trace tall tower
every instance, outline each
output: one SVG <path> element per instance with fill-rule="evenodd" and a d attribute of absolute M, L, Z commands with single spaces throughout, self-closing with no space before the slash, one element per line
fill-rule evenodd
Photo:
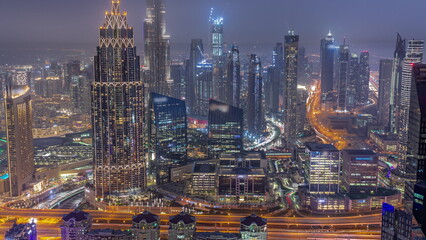
<path fill-rule="evenodd" d="M 406 56 L 402 65 L 402 73 L 400 105 L 400 116 L 398 136 L 400 146 L 399 151 L 400 149 L 399 159 L 400 157 L 400 169 L 404 173 L 406 173 L 406 159 L 407 155 L 408 133 L 409 112 L 410 108 L 410 103 L 412 80 L 412 75 L 413 65 L 417 63 L 421 63 L 423 59 L 423 50 L 424 44 L 423 40 L 409 40 L 408 45 Z"/>
<path fill-rule="evenodd" d="M 226 99 L 226 103 L 233 106 L 238 107 L 240 106 L 241 82 L 241 67 L 240 63 L 239 50 L 237 45 L 233 45 L 231 49 L 228 54 L 226 65 L 225 84 L 225 90 L 224 88 Z"/>
<path fill-rule="evenodd" d="M 391 59 L 380 59 L 379 78 L 379 82 L 378 105 L 378 122 L 382 123 L 385 129 L 389 129 L 389 110 L 390 106 L 391 84 L 392 72 L 393 60 Z"/>
<path fill-rule="evenodd" d="M 406 53 L 406 39 L 403 40 L 399 34 L 397 34 L 396 48 L 394 54 L 392 70 L 391 84 L 389 114 L 389 129 L 390 133 L 397 134 L 399 129 L 398 125 L 399 121 L 400 95 L 401 91 L 402 73 L 402 67 L 403 63 Z"/>
<path fill-rule="evenodd" d="M 223 50 L 224 43 L 223 36 L 223 24 L 224 22 L 222 17 L 215 18 L 211 18 L 210 41 L 212 50 L 213 72 L 213 97 L 222 101 L 227 101 L 226 90 L 227 80 L 225 76 L 226 60 L 226 55 L 224 55 Z"/>
<path fill-rule="evenodd" d="M 144 54 L 145 52 L 144 64 L 150 71 L 146 74 L 148 86 L 148 92 L 154 92 L 165 95 L 170 96 L 172 83 L 170 79 L 170 36 L 166 34 L 165 7 L 163 0 L 146 0 L 146 18 L 144 22 Z"/>
<path fill-rule="evenodd" d="M 106 12 L 104 25 L 100 29 L 100 38 L 95 59 L 95 80 L 92 84 L 92 117 L 94 152 L 94 178 L 96 197 L 105 199 L 112 195 L 117 195 L 135 192 L 145 189 L 146 183 L 143 137 L 144 101 L 144 88 L 140 76 L 140 60 L 136 53 L 136 49 L 134 45 L 133 28 L 128 26 L 126 12 L 120 12 L 120 1 L 112 1 L 112 8 L 110 12 Z"/>
<path fill-rule="evenodd" d="M 333 36 L 330 31 L 326 37 L 327 38 L 321 39 L 320 51 L 321 71 L 321 98 L 322 102 L 328 100 L 332 97 L 331 94 L 333 90 L 333 85 L 334 63 L 335 49 Z"/>
<path fill-rule="evenodd" d="M 10 190 L 11 196 L 19 196 L 28 186 L 28 185 L 32 180 L 35 169 L 34 164 L 34 153 L 32 127 L 33 119 L 30 89 L 28 86 L 20 85 L 18 86 L 6 86 L 5 105 L 8 148 L 8 160 L 9 170 Z"/>
<path fill-rule="evenodd" d="M 249 133 L 257 135 L 262 133 L 264 129 L 263 99 L 263 92 L 262 94 L 263 86 L 262 71 L 261 62 L 258 56 L 251 54 L 250 59 L 249 65 L 248 82 L 247 110 L 247 126 Z"/>
<path fill-rule="evenodd" d="M 347 111 L 348 106 L 348 91 L 347 91 L 349 71 L 349 49 L 348 45 L 341 45 L 339 48 L 338 55 L 337 68 L 338 90 L 337 109 L 340 111 Z"/>
<path fill-rule="evenodd" d="M 298 72 L 297 68 L 298 64 L 299 36 L 294 34 L 294 31 L 289 31 L 289 34 L 285 36 L 284 54 L 285 62 L 285 70 L 286 74 L 285 81 L 284 107 L 285 115 L 285 125 L 286 139 L 287 143 L 293 143 L 296 139 L 296 133 L 297 95 L 297 76 Z"/>
<path fill-rule="evenodd" d="M 213 59 L 220 57 L 222 57 L 223 53 L 223 47 L 224 43 L 223 36 L 223 25 L 224 21 L 222 17 L 220 17 L 212 19 L 211 24 L 211 41 L 212 53 Z"/>
<path fill-rule="evenodd" d="M 282 83 L 284 78 L 284 55 L 283 42 L 277 43 L 273 50 L 272 69 L 272 76 L 268 76 L 271 86 L 270 107 L 270 111 L 274 113 L 278 113 L 282 104 L 280 106 L 280 94 L 284 92 L 282 87 Z"/>
<path fill-rule="evenodd" d="M 196 92 L 194 87 L 196 83 L 197 67 L 198 64 L 202 63 L 205 59 L 204 55 L 204 51 L 202 39 L 192 39 L 190 47 L 190 56 L 188 61 L 186 61 L 186 85 L 185 83 L 186 89 L 186 93 L 185 100 L 191 114 L 195 114 L 196 102 L 197 101 L 196 96 Z"/>
<path fill-rule="evenodd" d="M 359 84 L 356 85 L 356 102 L 358 106 L 364 106 L 368 103 L 369 95 L 369 87 L 370 73 L 369 56 L 369 52 L 367 51 L 362 51 L 360 55 L 359 62 Z"/>

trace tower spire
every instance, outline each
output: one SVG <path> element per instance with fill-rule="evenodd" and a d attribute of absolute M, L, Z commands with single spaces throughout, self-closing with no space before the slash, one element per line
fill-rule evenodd
<path fill-rule="evenodd" d="M 114 16 L 115 15 L 120 13 L 120 0 L 112 0 L 112 5 L 111 12 Z"/>

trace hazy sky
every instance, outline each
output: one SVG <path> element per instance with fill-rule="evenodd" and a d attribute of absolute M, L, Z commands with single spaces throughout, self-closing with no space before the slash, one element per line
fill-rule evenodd
<path fill-rule="evenodd" d="M 283 41 L 283 37 L 287 30 L 293 27 L 300 36 L 301 44 L 306 46 L 308 52 L 318 52 L 320 39 L 331 29 L 337 42 L 341 42 L 345 36 L 352 49 L 361 50 L 365 49 L 376 55 L 391 56 L 397 32 L 406 38 L 426 39 L 426 0 L 165 0 L 167 5 L 167 26 L 175 49 L 181 49 L 189 44 L 191 38 L 208 38 L 208 17 L 211 6 L 215 8 L 217 14 L 223 15 L 225 22 L 225 42 L 236 43 L 246 47 L 245 51 L 255 51 L 267 47 L 271 49 L 276 42 Z M 103 22 L 104 12 L 110 8 L 110 0 L 0 0 L 0 49 L 29 48 L 95 48 L 98 40 L 98 28 Z M 135 28 L 137 47 L 142 50 L 142 23 L 145 16 L 145 0 L 122 0 L 122 9 L 128 12 L 129 24 Z"/>

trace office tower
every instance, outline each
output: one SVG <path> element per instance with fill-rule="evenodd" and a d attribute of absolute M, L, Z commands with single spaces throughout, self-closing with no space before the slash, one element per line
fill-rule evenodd
<path fill-rule="evenodd" d="M 223 56 L 223 48 L 224 44 L 223 33 L 223 27 L 224 21 L 222 17 L 218 17 L 216 18 L 212 18 L 211 21 L 211 37 L 212 57 L 214 59 L 219 58 Z"/>
<path fill-rule="evenodd" d="M 148 93 L 154 92 L 170 96 L 171 92 L 170 69 L 170 37 L 166 33 L 166 25 L 165 16 L 166 12 L 163 0 L 146 0 L 146 18 L 144 22 L 144 54 L 145 52 L 144 64 L 149 70 L 146 81 L 148 84 Z"/>
<path fill-rule="evenodd" d="M 382 124 L 387 131 L 389 128 L 389 114 L 390 108 L 391 86 L 392 73 L 393 59 L 381 59 L 379 69 L 379 81 L 378 104 L 378 122 Z"/>
<path fill-rule="evenodd" d="M 6 86 L 5 104 L 6 120 L 6 127 L 8 146 L 8 161 L 10 188 L 10 193 L 13 197 L 21 195 L 25 189 L 29 187 L 29 183 L 33 180 L 33 175 L 35 171 L 34 160 L 33 133 L 32 135 L 33 123 L 33 115 L 32 102 L 30 92 L 30 87 L 21 85 L 19 86 Z"/>
<path fill-rule="evenodd" d="M 381 240 L 410 240 L 411 238 L 412 219 L 412 215 L 407 213 L 402 210 L 398 210 L 393 206 L 383 202 L 382 209 L 382 217 L 381 236 Z"/>
<path fill-rule="evenodd" d="M 133 235 L 135 240 L 143 240 L 147 239 L 154 240 L 159 240 L 160 238 L 160 220 L 158 215 L 152 214 L 152 213 L 148 211 L 144 211 L 144 212 L 133 216 L 132 219 L 132 226 L 130 229 Z"/>
<path fill-rule="evenodd" d="M 348 78 L 346 90 L 346 102 L 347 102 L 346 106 L 347 110 L 351 110 L 355 107 L 357 103 L 356 101 L 357 97 L 359 94 L 360 86 L 359 88 L 360 82 L 359 84 L 360 78 L 360 68 L 359 59 L 357 54 L 350 54 L 349 60 L 348 71 Z"/>
<path fill-rule="evenodd" d="M 359 58 L 359 80 L 357 85 L 356 83 L 356 102 L 357 106 L 363 106 L 367 105 L 369 97 L 369 89 L 370 75 L 369 56 L 369 52 L 367 51 L 362 51 Z"/>
<path fill-rule="evenodd" d="M 179 214 L 174 216 L 169 217 L 169 240 L 177 240 L 182 239 L 187 240 L 191 240 L 194 235 L 196 231 L 196 218 L 187 213 L 183 212 Z"/>
<path fill-rule="evenodd" d="M 5 240 L 37 240 L 37 230 L 36 225 L 34 221 L 29 222 L 31 223 L 22 224 L 18 224 L 14 223 L 11 229 L 9 229 L 6 233 L 4 237 Z"/>
<path fill-rule="evenodd" d="M 66 73 L 64 87 L 64 92 L 67 93 L 71 93 L 71 84 L 73 80 L 72 79 L 73 77 L 80 76 L 81 72 L 81 62 L 76 60 L 74 61 L 69 61 L 66 65 Z"/>
<path fill-rule="evenodd" d="M 218 167 L 216 162 L 211 163 L 207 162 L 203 162 L 199 163 L 195 162 L 192 172 L 191 185 L 191 189 L 190 187 L 191 194 L 198 195 L 216 196 L 218 191 Z"/>
<path fill-rule="evenodd" d="M 297 119 L 296 126 L 296 130 L 297 136 L 301 136 L 305 130 L 305 126 L 307 122 L 306 113 L 306 109 L 307 101 L 309 94 L 305 86 L 301 85 L 298 85 L 297 92 L 297 97 L 296 118 Z"/>
<path fill-rule="evenodd" d="M 61 231 L 61 239 L 66 240 L 77 240 L 84 239 L 84 235 L 90 231 L 91 230 L 92 222 L 92 217 L 89 213 L 79 210 L 75 210 L 70 213 L 66 215 L 62 218 L 62 223 L 60 227 Z"/>
<path fill-rule="evenodd" d="M 399 154 L 399 166 L 402 173 L 406 173 L 406 164 L 408 136 L 408 128 L 409 116 L 410 102 L 412 79 L 413 64 L 421 63 L 423 58 L 423 47 L 424 45 L 423 40 L 409 40 L 408 45 L 406 56 L 402 65 L 402 74 L 400 106 L 400 118 L 398 136 L 400 145 Z"/>
<path fill-rule="evenodd" d="M 390 133 L 394 134 L 398 134 L 399 129 L 400 115 L 400 98 L 401 92 L 402 72 L 403 64 L 406 53 L 406 40 L 401 38 L 398 32 L 396 43 L 396 48 L 394 54 L 392 70 L 391 84 L 390 99 L 389 122 L 389 127 Z"/>
<path fill-rule="evenodd" d="M 333 145 L 329 144 L 307 143 L 305 151 L 309 160 L 309 174 L 308 172 L 309 192 L 311 194 L 336 194 L 339 190 L 340 178 L 340 153 Z"/>
<path fill-rule="evenodd" d="M 284 97 L 284 106 L 285 122 L 284 120 L 285 128 L 285 136 L 287 143 L 293 143 L 296 139 L 296 128 L 297 96 L 297 84 L 298 62 L 298 52 L 299 36 L 294 34 L 293 30 L 288 32 L 290 34 L 285 36 L 284 54 L 285 64 L 285 68 Z"/>
<path fill-rule="evenodd" d="M 414 190 L 414 184 L 419 181 L 425 180 L 426 146 L 426 130 L 424 127 L 426 124 L 426 104 L 425 100 L 426 88 L 426 64 L 414 64 L 412 68 L 412 82 L 409 107 L 408 138 L 408 143 L 406 147 L 407 151 L 407 156 L 405 168 L 405 173 L 406 179 L 404 195 L 404 203 L 408 210 L 412 209 Z"/>
<path fill-rule="evenodd" d="M 156 180 L 157 184 L 162 184 L 170 181 L 170 169 L 173 167 L 183 166 L 186 162 L 187 154 L 187 125 L 186 106 L 184 101 L 178 99 L 155 93 L 151 93 L 150 102 L 150 114 L 148 126 L 149 130 L 149 141 L 150 149 L 154 158 L 152 163 L 150 164 L 154 169 L 153 173 Z"/>
<path fill-rule="evenodd" d="M 413 214 L 416 219 L 416 220 L 421 226 L 422 231 L 425 235 L 426 233 L 426 217 L 425 219 L 426 213 L 426 203 L 425 199 L 426 195 L 426 181 L 424 180 L 415 185 L 414 187 L 413 202 Z"/>
<path fill-rule="evenodd" d="M 199 116 L 207 116 L 208 114 L 209 99 L 213 98 L 213 92 L 214 88 L 213 83 L 213 64 L 203 62 L 196 65 L 195 85 L 191 87 L 194 88 L 195 86 L 195 105 L 191 108 L 193 109 L 192 113 Z"/>
<path fill-rule="evenodd" d="M 243 150 L 243 130 L 244 132 L 243 123 L 243 110 L 239 108 L 211 99 L 209 102 L 208 127 L 208 142 L 209 154 L 210 158 L 216 157 L 219 154 L 225 152 L 233 152 L 238 153 Z"/>
<path fill-rule="evenodd" d="M 266 95 L 266 88 L 265 90 L 265 94 L 268 98 L 268 106 L 269 112 L 274 113 L 278 113 L 282 106 L 280 103 L 280 95 L 282 100 L 285 92 L 283 88 L 284 73 L 285 69 L 284 58 L 284 52 L 283 43 L 277 43 L 273 50 L 272 60 L 272 64 L 271 68 L 268 72 L 268 88 L 269 94 Z"/>
<path fill-rule="evenodd" d="M 327 38 L 321 39 L 320 53 L 321 69 L 321 100 L 322 102 L 331 100 L 332 96 L 333 89 L 334 67 L 334 60 L 336 52 L 335 50 L 334 39 L 330 31 L 326 37 Z"/>
<path fill-rule="evenodd" d="M 254 214 L 244 218 L 241 218 L 240 223 L 240 227 L 241 239 L 244 240 L 249 240 L 253 239 L 260 240 L 266 240 L 267 238 L 267 219 L 263 218 L 260 217 Z"/>
<path fill-rule="evenodd" d="M 232 45 L 231 49 L 228 54 L 226 63 L 225 76 L 225 86 L 223 90 L 225 95 L 224 102 L 228 104 L 236 107 L 240 107 L 241 83 L 241 69 L 238 46 Z"/>
<path fill-rule="evenodd" d="M 185 68 L 183 64 L 181 63 L 175 63 L 171 65 L 171 78 L 173 81 L 172 96 L 179 99 L 185 99 L 186 93 L 185 95 L 186 90 L 185 79 Z"/>
<path fill-rule="evenodd" d="M 144 156 L 143 131 L 144 107 L 144 88 L 140 76 L 140 60 L 136 53 L 133 36 L 133 29 L 127 25 L 127 13 L 120 12 L 120 1 L 112 1 L 112 8 L 110 12 L 106 12 L 104 25 L 100 29 L 100 39 L 95 60 L 95 80 L 92 84 L 92 114 L 94 157 L 94 180 L 96 196 L 105 200 L 111 195 L 117 195 L 144 190 L 146 186 L 146 178 L 145 174 L 146 168 Z"/>
<path fill-rule="evenodd" d="M 349 46 L 347 45 L 340 45 L 339 47 L 338 54 L 337 65 L 336 63 L 337 71 L 338 89 L 337 110 L 340 111 L 344 112 L 348 110 L 348 90 L 347 92 L 349 73 Z"/>
<path fill-rule="evenodd" d="M 213 74 L 212 97 L 219 100 L 227 102 L 227 97 L 226 95 L 227 91 L 226 87 L 225 70 L 226 55 L 223 54 L 224 41 L 223 36 L 223 26 L 224 22 L 222 17 L 212 18 L 211 16 L 211 27 L 210 32 L 211 36 L 210 37 L 212 52 L 213 70 Z"/>
<path fill-rule="evenodd" d="M 300 47 L 298 53 L 298 84 L 301 85 L 309 85 L 310 80 L 310 75 L 309 60 L 307 55 L 306 57 L 306 50 L 304 47 Z"/>
<path fill-rule="evenodd" d="M 342 170 L 343 174 L 342 185 L 342 189 L 347 192 L 356 194 L 361 193 L 374 194 L 377 192 L 378 182 L 378 156 L 373 151 L 369 150 L 363 150 L 347 149 L 342 152 L 343 166 Z"/>
<path fill-rule="evenodd" d="M 247 128 L 249 133 L 255 135 L 261 134 L 263 132 L 264 128 L 263 99 L 263 86 L 262 71 L 261 62 L 259 58 L 255 54 L 251 54 L 250 59 L 248 74 L 248 83 L 247 106 Z"/>
<path fill-rule="evenodd" d="M 186 96 L 185 100 L 191 114 L 196 114 L 196 93 L 195 88 L 197 72 L 197 65 L 203 63 L 205 60 L 203 46 L 202 39 L 192 39 L 190 49 L 190 57 L 185 66 L 186 72 Z"/>

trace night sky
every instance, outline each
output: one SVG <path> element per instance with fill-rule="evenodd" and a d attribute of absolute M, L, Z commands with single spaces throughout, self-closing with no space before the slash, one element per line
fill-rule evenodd
<path fill-rule="evenodd" d="M 207 42 L 208 32 L 208 19 L 210 8 L 214 6 L 216 14 L 222 15 L 225 20 L 225 41 L 229 43 L 238 43 L 243 52 L 253 52 L 271 49 L 276 42 L 281 41 L 288 29 L 294 27 L 296 33 L 300 35 L 301 45 L 306 46 L 308 52 L 319 52 L 319 40 L 331 29 L 337 43 L 341 43 L 344 36 L 353 51 L 368 50 L 374 55 L 389 57 L 393 54 L 396 32 L 400 32 L 403 37 L 410 38 L 426 39 L 425 12 L 426 0 L 231 0 L 166 0 L 167 8 L 167 26 L 172 40 L 172 52 L 186 53 L 191 38 L 204 38 Z M 98 28 L 103 22 L 104 12 L 110 8 L 110 0 L 1 0 L 0 13 L 0 49 L 37 48 L 95 48 L 98 40 Z M 128 11 L 129 24 L 135 28 L 137 48 L 143 49 L 142 23 L 145 16 L 145 0 L 122 0 L 122 10 Z"/>

